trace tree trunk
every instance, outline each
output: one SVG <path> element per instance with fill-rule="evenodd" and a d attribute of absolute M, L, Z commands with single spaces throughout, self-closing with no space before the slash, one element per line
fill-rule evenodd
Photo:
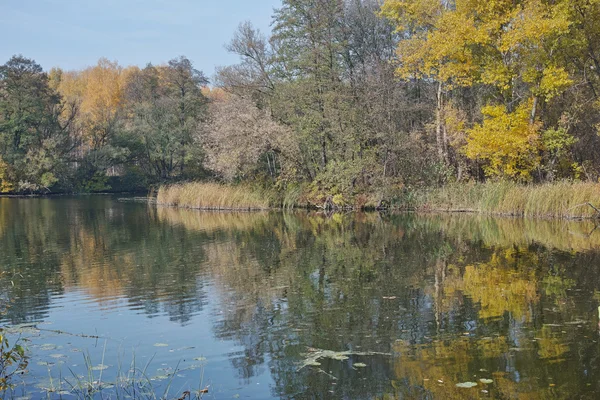
<path fill-rule="evenodd" d="M 447 159 L 447 155 L 445 149 L 446 145 L 445 144 L 445 131 L 443 125 L 444 124 L 443 119 L 443 83 L 438 81 L 438 87 L 436 95 L 437 102 L 436 111 L 436 142 L 438 155 L 440 162 L 445 163 Z"/>
<path fill-rule="evenodd" d="M 539 97 L 535 96 L 533 102 L 533 104 L 530 116 L 530 124 L 533 124 L 535 121 L 536 111 L 537 113 L 538 98 Z"/>

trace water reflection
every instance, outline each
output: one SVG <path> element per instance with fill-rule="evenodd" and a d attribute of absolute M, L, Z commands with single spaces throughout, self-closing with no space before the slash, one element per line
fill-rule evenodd
<path fill-rule="evenodd" d="M 257 377 L 269 375 L 273 383 L 257 392 L 257 397 L 306 398 L 541 398 L 593 397 L 600 392 L 598 366 L 598 325 L 600 232 L 589 222 L 541 221 L 463 216 L 434 216 L 355 214 L 326 216 L 314 213 L 208 213 L 160 208 L 97 196 L 86 198 L 38 199 L 0 199 L 0 268 L 7 272 L 1 295 L 13 301 L 4 318 L 12 324 L 45 320 L 66 293 L 80 292 L 104 309 L 109 320 L 117 313 L 142 313 L 151 319 L 163 316 L 185 328 L 209 309 L 213 342 L 234 342 L 237 348 L 222 355 L 243 386 Z M 321 349 L 349 352 L 348 359 L 320 358 L 318 364 L 301 368 L 303 360 Z M 455 386 L 464 381 L 478 384 L 469 390 Z"/>

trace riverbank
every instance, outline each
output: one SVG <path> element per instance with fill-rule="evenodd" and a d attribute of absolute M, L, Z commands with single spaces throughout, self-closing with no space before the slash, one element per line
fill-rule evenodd
<path fill-rule="evenodd" d="M 243 185 L 236 186 L 213 183 L 185 183 L 159 187 L 156 200 L 158 204 L 175 207 L 211 210 L 263 210 L 277 208 L 305 208 L 362 209 L 384 208 L 422 212 L 464 212 L 497 215 L 546 218 L 585 219 L 600 217 L 600 183 L 562 182 L 538 185 L 524 185 L 508 182 L 489 182 L 487 183 L 472 183 L 452 184 L 439 188 L 434 188 L 399 191 L 399 195 L 390 198 L 372 199 L 368 202 L 364 201 L 365 196 L 358 195 L 353 201 L 342 203 L 337 202 L 336 196 L 320 196 L 327 199 L 323 202 L 305 200 L 311 196 L 301 188 L 282 194 L 269 190 Z"/>
<path fill-rule="evenodd" d="M 550 184 L 534 185 L 521 185 L 509 182 L 492 182 L 483 184 L 455 184 L 433 189 L 418 191 L 409 196 L 407 204 L 411 204 L 412 208 L 419 211 L 464 212 L 511 216 L 542 218 L 586 219 L 600 217 L 600 184 L 580 182 L 559 182 Z"/>

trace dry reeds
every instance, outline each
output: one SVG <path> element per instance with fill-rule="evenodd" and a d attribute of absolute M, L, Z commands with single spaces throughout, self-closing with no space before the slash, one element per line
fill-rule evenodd
<path fill-rule="evenodd" d="M 524 185 L 508 182 L 490 182 L 483 184 L 456 184 L 437 189 L 422 192 L 416 196 L 415 203 L 416 208 L 420 210 L 453 211 L 466 211 L 482 213 L 531 217 L 576 218 L 600 218 L 600 213 L 594 207 L 600 206 L 600 184 L 579 182 L 562 182 L 537 185 Z"/>
<path fill-rule="evenodd" d="M 167 186 L 161 186 L 158 191 L 156 200 L 158 204 L 186 208 L 209 210 L 264 210 L 270 208 L 271 201 L 269 193 L 261 190 L 244 185 L 234 186 L 218 184 L 219 183 L 184 183 Z"/>

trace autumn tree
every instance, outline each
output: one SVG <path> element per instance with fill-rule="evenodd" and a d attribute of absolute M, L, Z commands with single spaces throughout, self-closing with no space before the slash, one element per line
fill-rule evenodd
<path fill-rule="evenodd" d="M 137 67 L 124 68 L 116 62 L 101 58 L 96 65 L 79 71 L 73 71 L 51 70 L 52 81 L 67 103 L 78 110 L 74 122 L 73 139 L 77 141 L 78 145 L 74 155 L 78 163 L 77 180 L 79 185 L 85 190 L 97 190 L 110 189 L 106 182 L 108 172 L 121 165 L 129 159 L 130 151 L 122 142 L 123 127 L 126 119 L 125 110 L 125 89 L 129 75 L 137 71 Z"/>
<path fill-rule="evenodd" d="M 540 115 L 540 103 L 549 101 L 566 90 L 572 83 L 567 70 L 558 61 L 557 54 L 560 47 L 560 38 L 569 31 L 568 2 L 547 3 L 540 0 L 531 0 L 511 2 L 501 0 L 483 3 L 474 2 L 467 0 L 448 3 L 425 0 L 413 2 L 398 0 L 386 0 L 383 9 L 384 15 L 395 20 L 399 31 L 405 35 L 398 48 L 400 63 L 398 73 L 405 78 L 435 78 L 438 82 L 438 106 L 436 135 L 441 155 L 445 154 L 448 139 L 443 133 L 443 88 L 486 86 L 490 88 L 488 101 L 503 106 L 508 114 L 515 112 L 522 114 L 522 107 L 528 104 L 528 121 L 532 128 L 525 131 L 524 138 L 528 138 Z M 482 156 L 476 149 L 482 149 L 487 145 L 476 140 L 481 137 L 475 129 L 467 146 L 467 154 L 473 158 Z M 487 135 L 495 137 L 487 141 L 490 152 L 508 142 L 499 130 L 490 130 Z M 501 116 L 498 108 L 495 113 L 498 118 L 515 119 L 519 116 Z M 525 169 L 519 173 L 526 176 L 532 171 Z M 487 168 L 488 175 L 498 168 Z M 503 152 L 510 152 L 511 148 L 503 148 Z"/>

